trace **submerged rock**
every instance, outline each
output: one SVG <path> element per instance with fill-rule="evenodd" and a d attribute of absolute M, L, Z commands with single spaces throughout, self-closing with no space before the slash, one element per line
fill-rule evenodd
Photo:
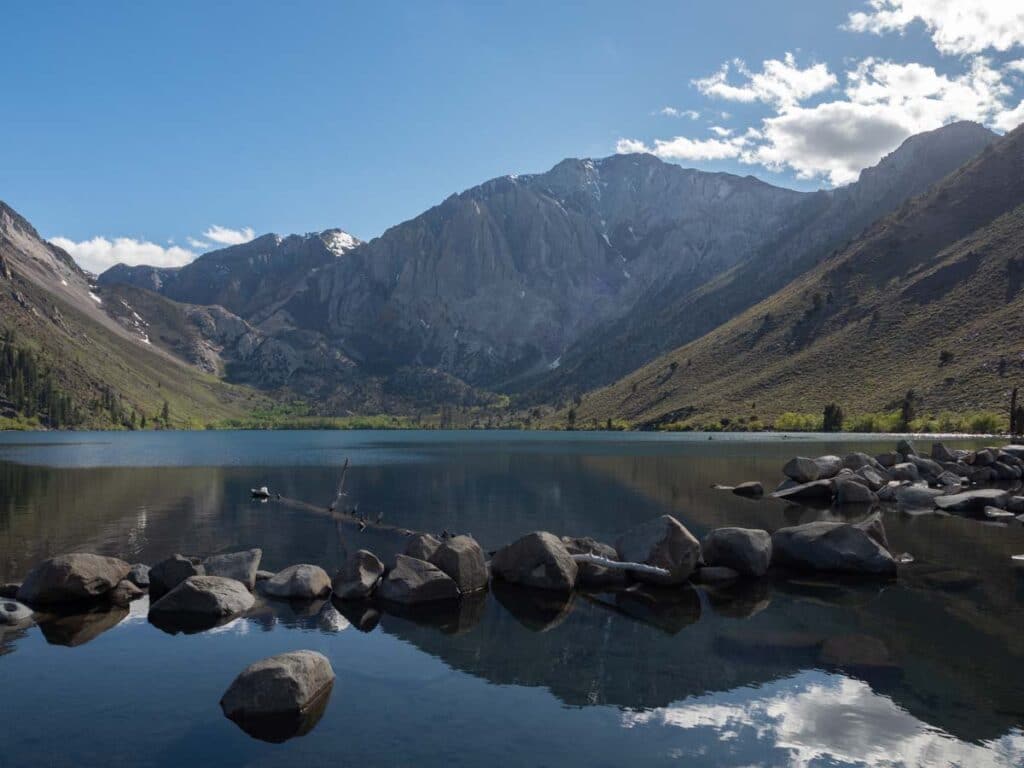
<path fill-rule="evenodd" d="M 669 515 L 663 515 L 629 529 L 616 541 L 616 550 L 620 560 L 646 564 L 667 570 L 668 574 L 664 576 L 637 571 L 630 573 L 636 580 L 654 584 L 681 584 L 687 580 L 701 559 L 700 542 L 675 518 Z"/>
<path fill-rule="evenodd" d="M 768 531 L 735 527 L 725 527 L 711 531 L 702 542 L 702 550 L 705 563 L 709 566 L 724 566 L 737 571 L 740 575 L 759 577 L 764 575 L 770 566 L 772 549 L 771 537 Z"/>
<path fill-rule="evenodd" d="M 331 579 L 325 571 L 318 566 L 307 564 L 298 564 L 280 571 L 276 575 L 262 583 L 265 594 L 271 597 L 298 600 L 310 600 L 323 597 L 329 594 L 331 590 Z"/>
<path fill-rule="evenodd" d="M 190 558 L 180 554 L 175 555 L 154 565 L 149 572 L 149 589 L 152 600 L 157 600 L 172 590 L 188 578 L 206 574 L 198 558 Z"/>
<path fill-rule="evenodd" d="M 431 563 L 404 555 L 397 555 L 395 566 L 387 574 L 377 589 L 377 596 L 384 600 L 407 605 L 446 600 L 457 600 L 461 594 L 455 581 Z"/>
<path fill-rule="evenodd" d="M 739 496 L 750 497 L 761 497 L 764 493 L 764 489 L 761 483 L 756 481 L 747 481 L 740 484 L 732 488 L 732 493 Z"/>
<path fill-rule="evenodd" d="M 475 539 L 467 535 L 460 535 L 444 539 L 428 561 L 455 581 L 461 593 L 465 594 L 486 589 L 490 580 L 483 550 Z"/>
<path fill-rule="evenodd" d="M 231 553 L 214 555 L 206 558 L 202 564 L 204 570 L 207 575 L 218 576 L 234 579 L 244 584 L 250 591 L 254 589 L 256 581 L 256 576 L 262 557 L 262 549 L 257 548 Z"/>
<path fill-rule="evenodd" d="M 31 605 L 42 605 L 88 601 L 103 597 L 129 574 L 130 564 L 116 558 L 84 553 L 73 553 L 44 560 L 30 572 L 17 592 L 18 600 Z"/>
<path fill-rule="evenodd" d="M 894 576 L 897 571 L 897 564 L 891 553 L 874 539 L 868 531 L 855 525 L 837 522 L 813 522 L 802 525 L 780 529 L 772 535 L 773 563 L 805 569 L 882 576 Z"/>
<path fill-rule="evenodd" d="M 339 600 L 359 600 L 369 598 L 384 574 L 384 567 L 382 562 L 372 553 L 366 550 L 358 550 L 352 556 L 348 558 L 344 567 L 337 572 L 332 583 L 332 587 L 335 597 Z"/>
<path fill-rule="evenodd" d="M 336 677 L 327 658 L 320 653 L 305 650 L 286 653 L 256 662 L 241 672 L 222 697 L 220 704 L 225 715 L 251 736 L 270 742 L 279 742 L 308 733 L 317 724 L 325 709 Z"/>
<path fill-rule="evenodd" d="M 533 532 L 498 550 L 492 558 L 491 567 L 495 576 L 511 583 L 557 591 L 571 591 L 575 585 L 578 573 L 577 565 L 560 539 L 548 532 Z"/>

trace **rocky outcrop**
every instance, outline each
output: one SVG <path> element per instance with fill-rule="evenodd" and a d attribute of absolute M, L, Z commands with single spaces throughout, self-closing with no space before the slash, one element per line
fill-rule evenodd
<path fill-rule="evenodd" d="M 377 596 L 386 601 L 408 605 L 458 599 L 461 593 L 455 581 L 431 563 L 404 555 L 397 555 L 395 566 L 389 571 L 377 589 Z"/>
<path fill-rule="evenodd" d="M 896 576 L 897 564 L 891 553 L 874 538 L 871 530 L 847 523 L 818 521 L 802 525 L 779 529 L 772 535 L 773 563 L 799 569 L 887 577 Z"/>
<path fill-rule="evenodd" d="M 271 597 L 296 600 L 311 600 L 323 597 L 329 594 L 331 590 L 331 579 L 325 571 L 318 566 L 307 564 L 298 564 L 285 569 L 279 572 L 273 577 L 261 583 L 264 593 Z"/>
<path fill-rule="evenodd" d="M 256 581 L 256 576 L 262 557 L 262 549 L 254 548 L 244 551 L 210 556 L 203 561 L 202 566 L 207 575 L 218 576 L 234 579 L 243 583 L 250 591 L 254 589 Z"/>
<path fill-rule="evenodd" d="M 335 678 L 334 672 L 327 658 L 318 652 L 305 650 L 285 653 L 253 663 L 239 674 L 222 697 L 220 705 L 225 715 L 253 737 L 272 742 L 279 742 L 308 732 L 318 721 L 330 696 Z"/>
<path fill-rule="evenodd" d="M 766 573 L 771 563 L 772 543 L 770 534 L 765 530 L 733 527 L 726 527 L 713 530 L 706 536 L 701 545 L 704 561 L 709 566 L 722 566 L 732 569 L 741 575 L 759 577 Z"/>
<path fill-rule="evenodd" d="M 673 516 L 664 515 L 629 529 L 616 542 L 616 550 L 620 560 L 640 563 L 668 570 L 668 575 L 664 576 L 636 571 L 633 576 L 638 580 L 656 584 L 680 584 L 687 580 L 700 560 L 701 552 L 699 541 Z"/>
<path fill-rule="evenodd" d="M 494 576 L 514 584 L 556 591 L 571 591 L 575 586 L 578 574 L 577 565 L 560 539 L 547 532 L 533 532 L 498 550 L 492 558 L 491 566 Z"/>
<path fill-rule="evenodd" d="M 343 568 L 338 571 L 332 582 L 334 597 L 340 600 L 359 600 L 369 598 L 384 574 L 384 565 L 374 554 L 366 550 L 358 550 L 348 558 Z"/>
<path fill-rule="evenodd" d="M 31 605 L 43 605 L 87 601 L 102 598 L 127 576 L 130 570 L 130 564 L 116 558 L 84 553 L 72 553 L 45 560 L 32 569 L 18 590 L 18 600 Z"/>

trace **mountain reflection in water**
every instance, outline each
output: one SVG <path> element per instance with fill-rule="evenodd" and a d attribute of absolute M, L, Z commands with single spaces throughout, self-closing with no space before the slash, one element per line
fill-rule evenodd
<path fill-rule="evenodd" d="M 489 595 L 438 611 L 400 611 L 380 606 L 260 601 L 246 616 L 198 635 L 167 635 L 145 622 L 146 599 L 119 613 L 46 614 L 34 628 L 0 631 L 0 671 L 5 688 L 0 717 L 11 726 L 5 749 L 24 764 L 52 762 L 170 764 L 188 759 L 231 765 L 321 762 L 340 754 L 370 764 L 670 764 L 684 759 L 688 765 L 1024 765 L 1024 650 L 1023 577 L 1009 565 L 1009 554 L 1024 551 L 1024 528 L 886 511 L 885 524 L 894 549 L 916 555 L 896 584 L 866 584 L 807 577 L 675 590 L 579 593 L 566 598 L 499 584 Z M 352 546 L 388 551 L 388 533 L 369 530 L 363 535 L 329 517 L 249 501 L 247 488 L 265 484 L 291 497 L 327 502 L 333 495 L 341 456 L 353 457 L 349 493 L 368 514 L 407 528 L 472 532 L 488 550 L 534 528 L 609 540 L 629 525 L 668 511 L 699 535 L 722 524 L 775 528 L 836 513 L 712 492 L 711 483 L 755 479 L 771 484 L 786 456 L 842 451 L 834 442 L 809 445 L 560 438 L 393 435 L 271 435 L 236 435 L 243 459 L 257 442 L 264 462 L 233 467 L 229 440 L 223 465 L 181 466 L 177 434 L 142 438 L 164 440 L 165 467 L 85 467 L 40 465 L 43 448 L 33 447 L 34 465 L 0 461 L 0 582 L 20 577 L 35 561 L 65 549 L 95 550 L 149 563 L 178 551 L 199 555 L 251 546 L 263 546 L 265 568 L 312 561 L 333 570 Z M 234 674 L 256 658 L 301 647 L 325 652 L 338 674 L 335 693 L 315 729 L 273 749 L 221 721 L 216 703 Z M 126 434 L 125 455 L 138 455 Z M 881 451 L 869 442 L 856 450 Z"/>

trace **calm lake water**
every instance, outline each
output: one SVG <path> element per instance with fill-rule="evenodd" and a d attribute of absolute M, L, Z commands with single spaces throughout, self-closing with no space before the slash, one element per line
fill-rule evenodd
<path fill-rule="evenodd" d="M 611 594 L 579 595 L 565 603 L 505 589 L 464 605 L 458 613 L 427 618 L 336 610 L 328 604 L 259 603 L 250 615 L 203 634 L 168 635 L 146 622 L 147 598 L 127 611 L 52 617 L 39 626 L 0 635 L 0 765 L 21 766 L 578 766 L 1024 766 L 1024 571 L 1011 567 L 1010 554 L 1024 553 L 1024 527 L 886 510 L 885 523 L 893 549 L 916 556 L 894 585 L 854 585 L 807 578 L 715 590 L 683 589 L 673 601 L 650 603 Z M 71 550 L 95 551 L 149 564 L 177 552 L 200 556 L 260 545 L 269 571 L 299 562 L 319 563 L 333 573 L 349 548 L 388 549 L 387 534 L 354 529 L 320 512 L 249 500 L 249 488 L 259 485 L 325 507 L 333 497 L 341 463 L 349 457 L 348 498 L 368 517 L 417 530 L 471 532 L 488 551 L 536 529 L 608 540 L 632 524 L 666 512 L 678 516 L 697 536 L 725 524 L 773 529 L 837 514 L 714 491 L 710 484 L 760 480 L 771 489 L 790 455 L 892 450 L 895 441 L 715 435 L 374 432 L 0 434 L 0 581 L 18 580 L 41 558 Z M 256 659 L 298 648 L 327 654 L 338 677 L 326 711 L 312 732 L 278 745 L 252 739 L 220 714 L 219 698 L 238 672 Z"/>

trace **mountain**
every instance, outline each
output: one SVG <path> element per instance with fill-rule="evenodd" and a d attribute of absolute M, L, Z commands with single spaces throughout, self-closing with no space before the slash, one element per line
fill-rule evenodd
<path fill-rule="evenodd" d="M 863 170 L 858 181 L 845 187 L 806 195 L 791 213 L 788 225 L 781 234 L 762 243 L 751 255 L 704 284 L 694 284 L 681 276 L 655 283 L 628 314 L 601 322 L 576 341 L 562 356 L 560 368 L 538 382 L 531 382 L 533 400 L 553 400 L 564 394 L 579 392 L 609 383 L 665 352 L 696 339 L 778 290 L 851 239 L 882 215 L 892 212 L 910 198 L 921 193 L 971 159 L 998 138 L 995 134 L 977 123 L 960 122 L 911 137 L 874 167 Z"/>
<path fill-rule="evenodd" d="M 0 411 L 7 415 L 37 415 L 16 407 L 16 400 L 23 400 L 25 378 L 38 380 L 39 386 L 56 388 L 67 401 L 76 418 L 62 421 L 76 426 L 108 426 L 126 423 L 132 415 L 153 417 L 161 412 L 165 401 L 169 406 L 171 424 L 182 425 L 194 419 L 205 421 L 245 414 L 264 399 L 261 395 L 225 384 L 214 377 L 204 375 L 150 343 L 143 323 L 124 325 L 108 314 L 101 291 L 66 252 L 43 240 L 27 220 L 0 201 L 0 329 L 10 336 L 3 341 L 4 354 L 22 358 L 10 388 L 0 381 Z"/>
<path fill-rule="evenodd" d="M 687 170 L 647 155 L 564 161 L 544 174 L 501 177 L 453 196 L 418 217 L 394 227 L 311 275 L 307 288 L 282 306 L 299 326 L 320 331 L 359 364 L 384 374 L 402 364 L 443 370 L 475 386 L 501 390 L 520 377 L 557 367 L 563 351 L 601 320 L 626 314 L 647 290 L 670 279 L 697 286 L 752 255 L 764 242 L 782 234 L 804 195 L 747 177 Z"/>
<path fill-rule="evenodd" d="M 156 292 L 176 301 L 199 305 L 218 305 L 241 317 L 258 322 L 272 316 L 280 304 L 288 299 L 302 285 L 309 274 L 343 256 L 361 242 L 340 229 L 330 229 L 320 233 L 282 237 L 275 234 L 267 234 L 249 242 L 206 253 L 184 267 L 168 268 L 116 265 L 99 276 L 100 285 L 128 284 Z"/>
<path fill-rule="evenodd" d="M 868 227 L 861 235 L 767 298 L 702 337 L 655 360 L 612 385 L 585 396 L 578 409 L 578 419 L 624 418 L 639 424 L 667 423 L 708 424 L 720 418 L 769 421 L 783 411 L 819 413 L 828 401 L 838 402 L 848 414 L 896 408 L 909 389 L 914 391 L 918 411 L 1006 409 L 1010 390 L 1022 377 L 1024 317 L 1024 128 L 1019 128 L 987 146 L 981 154 L 928 191 Z"/>

